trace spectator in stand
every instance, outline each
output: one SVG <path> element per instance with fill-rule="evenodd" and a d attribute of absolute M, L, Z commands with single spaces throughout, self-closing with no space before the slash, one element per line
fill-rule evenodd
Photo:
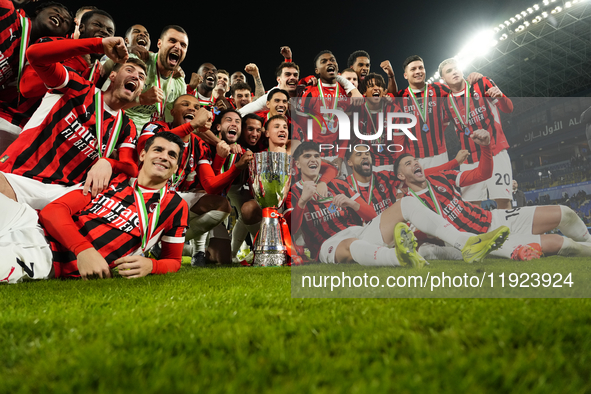
<path fill-rule="evenodd" d="M 513 208 L 526 206 L 526 198 L 524 192 L 518 189 L 518 184 L 516 180 L 513 180 L 512 186 L 513 188 L 513 200 L 512 204 Z"/>

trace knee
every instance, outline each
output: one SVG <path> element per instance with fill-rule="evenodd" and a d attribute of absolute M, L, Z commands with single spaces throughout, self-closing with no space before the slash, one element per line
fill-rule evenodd
<path fill-rule="evenodd" d="M 245 224 L 249 225 L 259 223 L 262 219 L 262 211 L 258 204 L 254 199 L 243 204 L 241 208 L 241 215 L 243 220 Z"/>

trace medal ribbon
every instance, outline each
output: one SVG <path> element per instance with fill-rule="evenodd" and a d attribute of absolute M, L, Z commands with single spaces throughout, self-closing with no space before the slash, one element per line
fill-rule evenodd
<path fill-rule="evenodd" d="M 429 193 L 433 201 L 434 201 L 436 210 L 439 215 L 443 217 L 442 212 L 440 204 L 432 190 L 431 185 L 429 181 L 427 181 L 427 182 Z M 419 200 L 426 208 L 430 209 L 430 208 L 409 186 L 408 190 L 411 194 Z"/>
<path fill-rule="evenodd" d="M 147 244 L 152 237 L 157 226 L 160 214 L 160 209 L 162 201 L 168 192 L 166 184 L 159 192 L 160 196 L 159 201 L 153 213 L 149 213 L 139 185 L 136 178 L 133 183 L 135 202 L 137 207 L 140 229 L 142 236 L 141 247 L 143 252 L 145 253 Z"/>
<path fill-rule="evenodd" d="M 17 92 L 20 92 L 20 80 L 21 76 L 26 60 L 25 54 L 28 46 L 32 26 L 29 18 L 21 15 L 20 19 L 22 30 L 19 53 L 19 62 L 18 67 L 16 84 Z"/>
<path fill-rule="evenodd" d="M 418 100 L 414 93 L 412 88 L 409 86 L 408 90 L 410 94 L 412 100 L 414 104 L 417 109 L 417 111 L 424 124 L 428 124 L 427 110 L 428 98 L 428 92 L 429 84 L 425 84 L 425 86 L 423 98 L 423 108 L 419 105 Z"/>
<path fill-rule="evenodd" d="M 364 104 L 373 128 L 373 132 L 374 136 L 377 132 L 377 129 L 372 117 L 372 113 L 371 113 L 367 104 L 367 102 L 364 103 Z M 381 143 L 384 136 L 384 133 L 382 133 L 382 136 L 375 142 Z M 384 104 L 382 101 L 382 107 L 380 112 L 384 113 Z M 375 115 L 378 117 L 379 117 L 379 113 Z"/>
<path fill-rule="evenodd" d="M 349 177 L 350 181 L 351 186 L 352 184 L 352 189 L 363 197 L 358 185 L 356 179 L 352 173 Z M 369 190 L 369 195 L 367 201 L 368 205 L 371 205 L 371 203 L 374 187 L 374 181 L 375 177 L 372 172 Z"/>
<path fill-rule="evenodd" d="M 326 102 L 324 97 L 324 93 L 322 88 L 322 84 L 320 80 L 318 80 L 318 88 L 323 107 L 327 108 Z M 337 107 L 338 100 L 339 96 L 339 84 L 337 81 L 336 87 L 336 91 L 334 99 L 333 108 L 331 109 L 336 109 Z M 331 114 L 328 119 L 328 122 L 332 122 L 333 119 L 335 115 Z"/>
<path fill-rule="evenodd" d="M 102 150 L 102 142 L 104 137 L 103 130 L 103 122 L 104 104 L 102 96 L 102 91 L 98 90 L 95 94 L 94 100 L 95 102 L 95 119 L 96 123 L 95 128 L 97 143 L 98 158 L 109 157 L 114 150 L 122 128 L 122 120 L 121 111 L 120 109 L 112 123 L 111 134 L 109 135 L 106 150 L 106 154 Z M 108 129 L 107 131 L 104 133 L 108 133 Z"/>
<path fill-rule="evenodd" d="M 451 105 L 454 112 L 458 118 L 461 126 L 465 129 L 469 129 L 468 124 L 469 124 L 470 102 L 470 87 L 469 83 L 465 80 L 465 89 L 464 93 L 465 99 L 465 110 L 466 116 L 465 114 L 466 123 L 463 122 L 458 109 L 456 105 L 455 100 L 451 92 L 448 97 L 450 105 Z"/>
<path fill-rule="evenodd" d="M 188 162 L 192 154 L 191 146 L 192 148 L 192 139 L 189 139 L 188 145 L 183 152 L 187 154 L 183 158 L 179 170 L 180 170 L 177 174 L 173 174 L 171 178 L 171 188 L 176 191 L 182 182 L 185 178 L 185 174 L 187 169 Z"/>
<path fill-rule="evenodd" d="M 99 65 L 100 64 L 98 60 L 95 60 L 95 62 L 91 70 L 91 72 L 88 79 L 91 82 L 93 82 L 93 78 L 97 69 L 98 69 Z"/>

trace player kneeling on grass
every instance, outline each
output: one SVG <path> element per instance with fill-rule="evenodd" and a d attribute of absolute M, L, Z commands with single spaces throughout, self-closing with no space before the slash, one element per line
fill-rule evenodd
<path fill-rule="evenodd" d="M 496 209 L 489 211 L 481 208 L 477 205 L 465 201 L 457 190 L 461 187 L 471 186 L 491 177 L 493 170 L 493 149 L 490 145 L 490 132 L 479 128 L 470 135 L 471 140 L 480 146 L 481 157 L 476 169 L 462 171 L 446 170 L 435 173 L 424 173 L 419 161 L 411 155 L 403 154 L 396 161 L 395 168 L 398 178 L 408 185 L 408 196 L 441 216 L 459 230 L 470 233 L 485 233 L 499 226 L 505 226 L 510 229 L 511 235 L 501 248 L 491 255 L 518 260 L 528 260 L 539 258 L 541 254 L 571 256 L 591 256 L 591 237 L 585 224 L 571 208 L 562 205 L 552 206 L 522 207 L 508 210 Z M 545 233 L 557 227 L 565 236 Z M 442 258 L 451 258 L 448 253 Z M 456 253 L 457 259 L 461 257 Z"/>
<path fill-rule="evenodd" d="M 107 189 L 93 198 L 90 194 L 84 195 L 82 190 L 72 191 L 49 204 L 38 215 L 49 236 L 47 241 L 37 223 L 37 213 L 28 206 L 0 195 L 1 212 L 0 219 L 0 251 L 3 257 L 0 267 L 0 280 L 14 284 L 26 277 L 34 279 L 81 277 L 85 279 L 96 277 L 105 278 L 111 276 L 110 269 L 117 268 L 122 276 L 133 278 L 178 271 L 181 265 L 182 252 L 188 217 L 188 206 L 176 193 L 168 189 L 167 182 L 177 169 L 179 157 L 182 157 L 183 144 L 179 137 L 165 131 L 149 139 L 140 155 L 141 168 L 137 179 L 121 174 L 112 180 Z M 162 252 L 159 260 L 143 257 L 143 252 L 162 240 Z"/>
<path fill-rule="evenodd" d="M 458 231 L 442 217 L 432 212 L 415 199 L 406 197 L 396 203 L 377 216 L 373 208 L 367 204 L 359 194 L 354 192 L 346 182 L 336 179 L 328 183 L 328 197 L 319 197 L 316 188 L 316 181 L 319 177 L 321 159 L 318 144 L 311 142 L 303 142 L 295 151 L 293 156 L 297 167 L 301 172 L 301 180 L 291 187 L 292 208 L 289 212 L 292 234 L 301 229 L 305 242 L 317 260 L 324 263 L 349 263 L 356 262 L 362 265 L 385 266 L 405 266 L 422 267 L 426 262 L 416 251 L 417 240 L 404 222 L 411 222 L 421 231 L 441 239 L 461 250 L 466 262 L 479 262 L 491 251 L 501 246 L 510 231 L 504 226 L 489 234 L 473 236 Z"/>

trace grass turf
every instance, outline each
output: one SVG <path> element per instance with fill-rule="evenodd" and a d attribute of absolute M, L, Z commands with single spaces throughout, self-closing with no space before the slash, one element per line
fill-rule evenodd
<path fill-rule="evenodd" d="M 238 392 L 325 393 L 346 392 L 517 392 L 532 391 L 544 393 L 590 392 L 591 334 L 591 301 L 587 299 L 371 299 L 291 298 L 291 268 L 250 268 L 192 269 L 184 265 L 179 273 L 131 281 L 121 278 L 98 281 L 42 281 L 0 287 L 4 307 L 0 313 L 1 379 L 0 392 L 102 392 L 107 393 Z M 428 267 L 431 272 L 468 270 L 454 262 L 438 262 Z M 538 268 L 575 263 L 573 259 L 550 258 L 538 260 Z M 507 264 L 496 259 L 473 268 L 477 270 Z M 334 267 L 301 267 L 310 270 L 332 270 Z M 354 267 L 360 273 L 368 267 Z"/>

